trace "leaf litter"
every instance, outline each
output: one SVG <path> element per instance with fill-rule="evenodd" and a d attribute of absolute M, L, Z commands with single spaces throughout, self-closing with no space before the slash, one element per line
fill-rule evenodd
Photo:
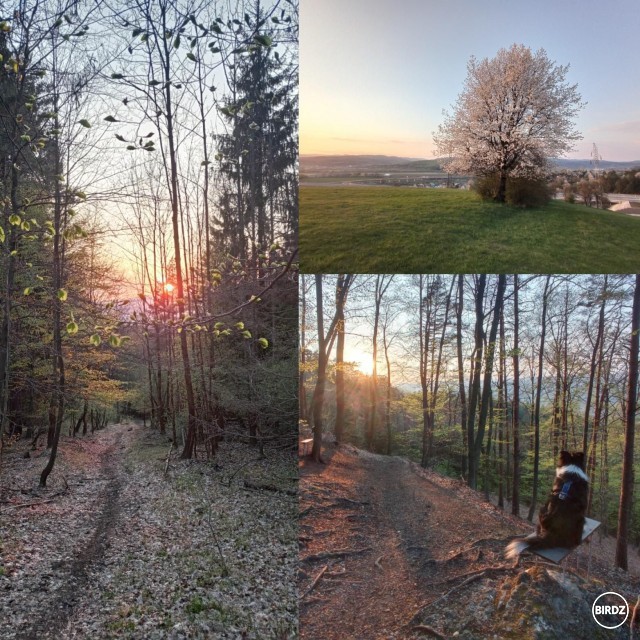
<path fill-rule="evenodd" d="M 0 481 L 0 637 L 7 640 L 30 637 L 49 638 L 156 638 L 285 639 L 297 637 L 298 615 L 296 585 L 298 542 L 296 482 L 296 461 L 291 452 L 266 449 L 267 458 L 260 460 L 256 449 L 243 444 L 223 442 L 214 461 L 179 461 L 175 449 L 166 473 L 167 439 L 134 423 L 116 424 L 83 439 L 64 439 L 49 489 L 38 489 L 36 483 L 47 452 L 24 460 L 17 445 L 6 458 Z M 248 490 L 244 482 L 280 487 L 282 491 Z"/>

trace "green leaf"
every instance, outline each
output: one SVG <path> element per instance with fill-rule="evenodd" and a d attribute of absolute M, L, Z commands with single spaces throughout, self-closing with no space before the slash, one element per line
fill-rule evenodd
<path fill-rule="evenodd" d="M 15 226 L 19 226 L 21 223 L 21 218 L 18 214 L 13 214 L 9 217 L 9 221 L 11 225 Z"/>
<path fill-rule="evenodd" d="M 254 41 L 262 46 L 269 47 L 273 44 L 273 40 L 270 36 L 266 35 L 259 35 L 254 37 Z"/>
<path fill-rule="evenodd" d="M 57 293 L 57 296 L 60 301 L 66 301 L 68 297 L 68 292 L 64 289 L 59 289 Z"/>
<path fill-rule="evenodd" d="M 173 45 L 175 49 L 178 49 L 180 47 L 181 39 L 179 35 L 175 38 Z"/>
<path fill-rule="evenodd" d="M 134 37 L 134 38 L 140 35 L 144 32 L 144 29 L 140 28 L 135 28 L 132 32 L 132 37 Z"/>
<path fill-rule="evenodd" d="M 73 335 L 77 333 L 79 329 L 78 324 L 74 321 L 70 321 L 66 326 L 67 333 L 70 335 Z"/>
<path fill-rule="evenodd" d="M 111 334 L 109 338 L 109 344 L 113 347 L 117 347 L 121 346 L 121 341 L 120 337 L 114 334 Z"/>
<path fill-rule="evenodd" d="M 114 117 L 110 115 L 106 117 L 105 116 L 104 121 L 106 121 L 112 123 L 118 122 L 118 120 Z"/>
<path fill-rule="evenodd" d="M 119 73 L 112 73 L 111 76 L 112 79 L 124 79 L 125 77 L 123 74 Z"/>
<path fill-rule="evenodd" d="M 83 127 L 87 128 L 91 128 L 91 124 L 88 120 L 84 119 L 80 119 L 82 120 L 78 121 Z"/>
<path fill-rule="evenodd" d="M 24 289 L 24 296 L 27 296 L 31 294 L 33 290 L 33 288 L 32 287 L 28 287 Z"/>
<path fill-rule="evenodd" d="M 149 81 L 148 85 L 154 87 L 152 86 L 157 86 L 161 84 L 161 82 L 157 80 L 153 79 L 154 80 Z"/>
<path fill-rule="evenodd" d="M 197 60 L 196 56 L 191 52 L 188 52 L 186 55 L 187 58 L 192 61 L 196 62 Z"/>
<path fill-rule="evenodd" d="M 98 334 L 93 334 L 90 338 L 90 343 L 94 346 L 98 347 L 101 343 L 101 336 Z"/>
<path fill-rule="evenodd" d="M 245 339 L 250 339 L 252 336 L 251 332 L 247 330 L 246 330 L 242 332 L 242 336 L 243 335 Z"/>
<path fill-rule="evenodd" d="M 215 328 L 216 330 L 221 328 L 225 325 L 224 324 L 223 322 L 216 322 L 214 326 L 214 330 Z"/>
<path fill-rule="evenodd" d="M 119 134 L 115 134 L 115 136 L 119 141 L 126 142 L 126 140 L 123 136 Z"/>
<path fill-rule="evenodd" d="M 242 321 L 235 323 L 235 327 L 240 330 L 243 330 L 244 328 L 244 324 Z"/>
<path fill-rule="evenodd" d="M 0 229 L 0 243 L 4 243 L 6 237 L 5 234 L 4 230 L 1 226 Z"/>
<path fill-rule="evenodd" d="M 125 148 L 128 150 L 136 150 L 136 149 L 135 145 L 129 145 Z"/>
<path fill-rule="evenodd" d="M 258 342 L 263 349 L 267 349 L 269 345 L 269 343 L 267 339 L 263 337 L 262 337 L 258 339 Z"/>

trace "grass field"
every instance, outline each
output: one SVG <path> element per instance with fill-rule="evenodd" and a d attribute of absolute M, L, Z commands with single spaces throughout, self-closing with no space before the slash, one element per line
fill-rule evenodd
<path fill-rule="evenodd" d="M 416 273 L 422 272 L 555 273 L 636 273 L 640 268 L 640 218 L 556 201 L 543 208 L 523 209 L 483 201 L 473 193 L 465 191 L 374 187 L 300 187 L 300 258 L 302 272 L 309 273 Z"/>

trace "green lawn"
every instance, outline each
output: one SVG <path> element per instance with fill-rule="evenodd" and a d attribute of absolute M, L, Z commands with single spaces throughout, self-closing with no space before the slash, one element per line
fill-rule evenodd
<path fill-rule="evenodd" d="M 640 218 L 554 201 L 544 208 L 522 209 L 483 201 L 473 193 L 464 191 L 374 187 L 300 187 L 300 258 L 302 271 L 308 273 L 396 273 L 443 272 L 532 273 L 636 273 L 640 268 Z"/>

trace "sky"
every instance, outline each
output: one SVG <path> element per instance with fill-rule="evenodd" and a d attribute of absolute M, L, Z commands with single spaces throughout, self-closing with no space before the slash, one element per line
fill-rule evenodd
<path fill-rule="evenodd" d="M 550 59 L 561 65 L 571 64 L 566 81 L 577 86 L 587 104 L 575 122 L 584 137 L 566 157 L 589 158 L 595 142 L 604 161 L 640 161 L 640 3 L 636 0 L 304 0 L 300 3 L 300 153 L 305 154 L 379 154 L 418 158 L 433 158 L 432 133 L 443 120 L 442 111 L 454 104 L 463 87 L 469 58 L 493 58 L 498 50 L 519 42 L 536 51 L 543 47 Z"/>

